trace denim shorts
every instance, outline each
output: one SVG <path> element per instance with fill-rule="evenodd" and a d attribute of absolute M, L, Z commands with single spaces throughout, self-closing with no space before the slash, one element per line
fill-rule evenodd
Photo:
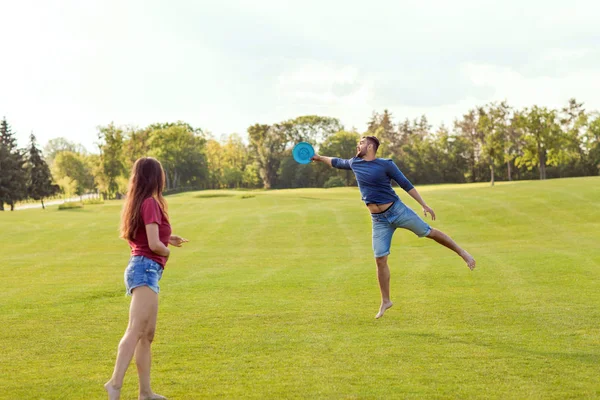
<path fill-rule="evenodd" d="M 155 261 L 143 256 L 132 256 L 124 273 L 124 280 L 126 288 L 126 294 L 130 296 L 132 294 L 132 290 L 141 286 L 147 286 L 156 293 L 158 294 L 160 289 L 158 283 L 163 275 L 163 267 Z"/>
<path fill-rule="evenodd" d="M 383 213 L 371 214 L 372 218 L 372 239 L 373 249 L 375 257 L 382 257 L 390 254 L 391 243 L 393 234 L 397 228 L 403 228 L 411 231 L 420 237 L 426 237 L 431 231 L 431 227 L 412 210 L 405 205 L 401 201 L 397 201 Z"/>

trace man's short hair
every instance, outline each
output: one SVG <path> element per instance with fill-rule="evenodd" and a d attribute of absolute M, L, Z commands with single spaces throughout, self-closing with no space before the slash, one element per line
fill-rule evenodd
<path fill-rule="evenodd" d="M 374 149 L 376 153 L 378 148 L 380 144 L 380 143 L 377 137 L 373 136 L 364 136 L 365 140 L 366 139 L 368 144 L 372 144 L 374 148 Z"/>

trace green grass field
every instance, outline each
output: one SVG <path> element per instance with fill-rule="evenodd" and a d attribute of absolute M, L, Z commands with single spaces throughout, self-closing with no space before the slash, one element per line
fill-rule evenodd
<path fill-rule="evenodd" d="M 479 267 L 471 273 L 458 256 L 433 242 L 401 230 L 395 234 L 390 261 L 394 305 L 381 320 L 374 319 L 380 300 L 371 248 L 370 218 L 356 188 L 292 190 L 264 192 L 194 192 L 167 197 L 174 231 L 190 240 L 185 248 L 174 249 L 162 279 L 157 334 L 153 347 L 153 389 L 171 399 L 227 398 L 282 399 L 482 398 L 489 399 L 545 399 L 600 398 L 600 177 L 514 183 L 425 186 L 418 189 L 439 217 L 432 225 L 450 235 L 476 257 Z M 117 345 L 127 324 L 129 300 L 124 294 L 123 274 L 128 258 L 128 247 L 117 235 L 121 203 L 113 201 L 76 210 L 29 210 L 0 213 L 2 289 L 0 293 L 0 399 L 105 399 L 102 385 L 112 374 Z M 133 363 L 125 380 L 122 399 L 137 399 L 137 374 Z M 417 211 L 417 204 L 403 192 L 400 198 Z"/>

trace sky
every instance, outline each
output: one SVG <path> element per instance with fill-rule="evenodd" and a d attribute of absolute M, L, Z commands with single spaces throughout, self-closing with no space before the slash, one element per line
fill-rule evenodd
<path fill-rule="evenodd" d="M 363 132 L 373 111 L 391 110 L 396 122 L 425 114 L 435 126 L 451 123 L 476 105 L 505 100 L 515 107 L 536 105 L 560 108 L 573 96 L 590 110 L 600 110 L 600 2 L 595 0 L 547 1 L 527 0 L 378 1 L 298 0 L 222 0 L 216 1 L 152 0 L 20 1 L 0 0 L 0 117 L 5 116 L 16 133 L 20 146 L 25 146 L 32 131 L 42 147 L 51 138 L 64 137 L 97 152 L 97 126 L 111 124 L 144 127 L 150 123 L 183 120 L 218 137 L 237 132 L 245 138 L 247 127 L 256 123 L 271 124 L 302 115 L 314 114 L 339 118 L 344 126 Z"/>

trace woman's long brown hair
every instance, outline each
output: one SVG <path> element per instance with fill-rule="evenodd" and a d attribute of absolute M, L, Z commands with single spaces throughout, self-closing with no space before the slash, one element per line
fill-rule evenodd
<path fill-rule="evenodd" d="M 126 197 L 121 216 L 120 237 L 130 241 L 135 239 L 135 234 L 143 223 L 140 218 L 141 206 L 144 200 L 150 197 L 154 197 L 159 203 L 166 217 L 167 214 L 167 207 L 166 202 L 162 195 L 165 185 L 165 175 L 162 166 L 158 160 L 150 157 L 142 157 L 137 160 L 133 166 Z"/>

